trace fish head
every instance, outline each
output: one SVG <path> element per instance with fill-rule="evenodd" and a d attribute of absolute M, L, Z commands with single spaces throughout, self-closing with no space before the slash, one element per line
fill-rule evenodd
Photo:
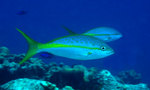
<path fill-rule="evenodd" d="M 114 50 L 109 46 L 106 44 L 104 43 L 101 45 L 100 46 L 96 51 L 96 53 L 99 58 L 103 58 L 111 55 L 114 54 Z"/>

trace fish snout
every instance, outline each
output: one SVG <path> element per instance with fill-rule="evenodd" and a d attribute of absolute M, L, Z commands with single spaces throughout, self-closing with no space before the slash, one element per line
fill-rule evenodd
<path fill-rule="evenodd" d="M 113 49 L 112 49 L 108 52 L 106 53 L 109 55 L 111 55 L 115 53 Z"/>

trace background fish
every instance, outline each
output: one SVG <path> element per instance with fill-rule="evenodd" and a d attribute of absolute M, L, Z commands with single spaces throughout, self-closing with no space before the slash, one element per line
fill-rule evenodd
<path fill-rule="evenodd" d="M 82 34 L 83 35 L 87 35 L 95 37 L 100 39 L 105 42 L 110 42 L 118 39 L 122 37 L 122 34 L 115 29 L 114 28 L 106 27 L 100 27 L 96 28 L 89 30 Z M 76 34 L 76 33 L 64 26 L 62 27 L 71 34 L 71 35 Z"/>
<path fill-rule="evenodd" d="M 47 52 L 42 52 L 40 53 L 39 53 L 42 58 L 53 58 L 55 56 Z"/>
<path fill-rule="evenodd" d="M 15 14 L 19 15 L 23 15 L 27 14 L 27 11 L 23 10 L 19 11 Z"/>
<path fill-rule="evenodd" d="M 40 43 L 37 42 L 32 39 L 23 32 L 21 30 L 17 29 L 24 37 L 27 41 L 29 45 L 29 49 L 24 58 L 19 64 L 21 64 L 28 60 L 29 58 L 38 53 L 43 52 L 47 52 L 55 55 L 78 60 L 85 60 L 98 59 L 103 58 L 107 56 L 112 55 L 114 52 L 112 48 L 111 48 L 105 43 L 99 39 L 90 36 L 82 35 L 71 35 L 58 38 L 53 40 L 49 42 L 44 44 Z"/>
<path fill-rule="evenodd" d="M 122 34 L 115 29 L 114 28 L 104 27 L 97 27 L 99 28 L 95 28 L 87 31 L 88 32 L 83 33 L 83 35 L 88 35 L 93 36 L 102 40 L 106 42 L 108 42 L 116 40 L 122 37 Z"/>

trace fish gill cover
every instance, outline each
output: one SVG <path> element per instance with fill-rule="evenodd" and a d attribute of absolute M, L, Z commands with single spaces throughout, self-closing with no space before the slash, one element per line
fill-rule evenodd
<path fill-rule="evenodd" d="M 1 48 L 1 52 L 0 63 L 0 73 L 1 89 L 8 90 L 8 89 L 19 90 L 23 90 L 32 89 L 36 87 L 41 90 L 43 89 L 68 90 L 76 89 L 79 90 L 100 90 L 127 89 L 133 90 L 137 89 L 142 90 L 149 90 L 146 84 L 150 84 L 149 59 L 150 43 L 148 43 L 150 37 L 149 33 L 150 13 L 149 11 L 150 7 L 150 0 L 65 0 L 43 0 L 45 1 L 37 0 L 33 0 L 9 1 L 1 0 L 0 3 L 0 46 L 5 46 L 9 48 L 10 53 L 9 54 L 7 48 Z M 28 49 L 27 44 L 23 37 L 17 32 L 15 28 L 19 28 L 26 33 L 36 41 L 38 42 L 45 43 L 60 37 L 71 35 L 85 35 L 89 37 L 93 37 L 101 39 L 102 42 L 109 45 L 115 52 L 114 55 L 101 59 L 91 60 L 86 61 L 80 60 L 75 60 L 62 57 L 59 57 L 59 55 L 54 55 L 47 58 L 42 58 L 44 57 L 42 53 L 40 53 L 27 61 L 21 65 L 17 64 L 25 57 L 20 53 L 25 53 Z M 90 50 L 86 53 L 81 54 L 89 56 L 93 54 Z M 115 30 L 117 34 L 113 34 L 111 30 Z M 33 84 L 33 87 L 21 87 L 24 86 L 28 86 Z M 89 69 L 93 67 L 99 70 L 92 69 Z M 115 39 L 121 37 L 123 38 L 117 40 Z M 112 33 L 107 33 L 107 29 L 110 32 Z M 39 56 L 42 60 L 37 59 Z M 68 55 L 72 55 L 71 51 Z M 52 64 L 53 61 L 57 64 Z M 62 62 L 65 64 L 58 64 Z M 29 84 L 25 83 L 31 81 Z M 100 49 L 106 49 L 103 47 Z M 139 84 L 141 83 L 147 83 L 145 84 Z M 78 49 L 72 49 L 75 50 L 80 50 Z M 99 34 L 101 35 L 99 38 Z"/>

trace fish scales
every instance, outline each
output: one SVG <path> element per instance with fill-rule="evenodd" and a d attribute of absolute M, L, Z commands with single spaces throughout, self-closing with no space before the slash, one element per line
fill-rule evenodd
<path fill-rule="evenodd" d="M 54 41 L 49 43 L 50 44 L 55 44 L 53 43 L 58 44 L 69 45 L 80 46 L 93 47 L 97 47 L 98 49 L 101 43 L 102 45 L 102 41 L 96 38 L 90 36 L 80 35 L 71 35 L 71 36 L 60 38 Z"/>
<path fill-rule="evenodd" d="M 38 53 L 45 52 L 47 52 L 54 55 L 59 56 L 60 56 L 72 59 L 81 60 L 90 60 L 103 58 L 107 56 L 112 55 L 114 52 L 112 48 L 110 47 L 105 43 L 99 39 L 91 36 L 83 35 L 71 35 L 58 38 L 51 41 L 47 43 L 41 43 L 37 42 L 32 39 L 27 35 L 23 32 L 21 30 L 17 29 L 24 37 L 27 41 L 29 45 L 29 49 L 24 58 L 19 64 L 21 64 L 28 60 L 29 58 Z"/>

